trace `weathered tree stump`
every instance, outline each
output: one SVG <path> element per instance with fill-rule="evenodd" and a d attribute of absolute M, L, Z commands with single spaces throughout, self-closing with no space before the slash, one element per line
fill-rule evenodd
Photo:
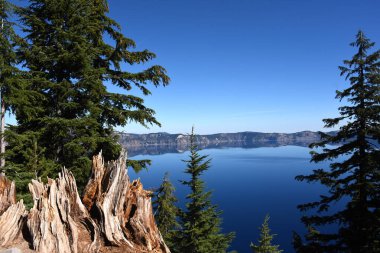
<path fill-rule="evenodd" d="M 14 182 L 11 181 L 7 179 L 4 175 L 0 174 L 0 215 L 8 209 L 8 207 L 16 203 L 16 191 Z"/>
<path fill-rule="evenodd" d="M 14 182 L 7 179 L 4 175 L 0 175 L 0 245 L 2 246 L 6 245 L 10 242 L 14 241 L 20 233 L 24 223 L 24 219 L 26 214 L 25 207 L 22 200 L 16 204 L 16 191 Z"/>
<path fill-rule="evenodd" d="M 117 161 L 109 162 L 106 167 L 101 154 L 93 158 L 93 166 L 91 178 L 84 191 L 83 202 L 93 217 L 99 221 L 100 230 L 107 244 L 118 246 L 124 245 L 131 248 L 131 250 L 153 252 L 170 252 L 163 241 L 154 220 L 151 201 L 151 192 L 143 190 L 140 181 L 136 180 L 131 183 L 128 176 L 126 168 L 126 158 L 123 154 Z"/>
<path fill-rule="evenodd" d="M 39 181 L 34 180 L 29 184 L 29 188 L 33 196 L 34 204 L 28 215 L 27 226 L 31 236 L 33 248 L 37 251 L 43 253 L 55 252 L 60 253 L 78 253 L 80 248 L 86 252 L 93 252 L 97 250 L 98 235 L 96 223 L 90 217 L 86 209 L 83 205 L 79 197 L 73 175 L 64 168 L 56 180 L 48 180 L 48 184 L 45 185 Z M 82 238 L 80 246 L 78 242 L 78 236 L 79 232 L 83 235 L 88 235 L 87 238 Z M 90 233 L 94 233 L 94 240 L 91 240 Z"/>
<path fill-rule="evenodd" d="M 24 224 L 26 213 L 25 207 L 22 200 L 17 203 L 10 206 L 0 217 L 0 246 L 4 246 L 16 240 L 20 233 Z"/>
<path fill-rule="evenodd" d="M 4 177 L 0 177 L 0 245 L 12 245 L 23 235 L 22 239 L 29 245 L 31 252 L 50 253 L 65 253 L 104 252 L 111 253 L 132 252 L 136 253 L 145 252 L 170 253 L 159 232 L 154 219 L 151 202 L 151 192 L 144 190 L 140 181 L 136 180 L 131 183 L 128 176 L 126 166 L 126 155 L 122 154 L 118 160 L 105 164 L 102 156 L 100 154 L 93 157 L 92 175 L 83 193 L 83 203 L 79 196 L 75 179 L 70 171 L 63 169 L 56 180 L 48 179 L 47 185 L 38 180 L 33 180 L 29 185 L 29 189 L 32 194 L 34 202 L 33 208 L 27 213 L 22 202 L 15 203 L 15 185 Z"/>

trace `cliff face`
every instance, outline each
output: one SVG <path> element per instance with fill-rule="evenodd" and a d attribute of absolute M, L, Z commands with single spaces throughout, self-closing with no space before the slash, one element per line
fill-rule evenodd
<path fill-rule="evenodd" d="M 282 146 L 287 145 L 308 146 L 309 144 L 320 140 L 320 136 L 318 132 L 304 131 L 303 132 L 291 133 L 270 133 L 250 132 L 228 133 L 223 133 L 208 135 L 198 135 L 196 138 L 196 144 L 203 148 L 232 147 L 245 147 Z M 160 153 L 160 150 L 164 150 L 167 152 L 176 152 L 185 150 L 188 148 L 190 141 L 189 135 L 179 134 L 160 133 L 142 134 L 136 134 L 118 133 L 120 137 L 119 142 L 125 147 L 126 147 L 131 155 L 139 153 L 139 154 L 150 153 Z"/>

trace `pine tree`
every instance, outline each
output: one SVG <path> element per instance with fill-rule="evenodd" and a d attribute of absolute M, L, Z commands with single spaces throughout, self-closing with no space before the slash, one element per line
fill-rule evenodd
<path fill-rule="evenodd" d="M 267 214 L 261 227 L 260 230 L 260 236 L 259 243 L 260 244 L 256 245 L 252 243 L 251 244 L 250 246 L 253 252 L 254 253 L 280 253 L 283 251 L 278 249 L 280 245 L 272 245 L 272 241 L 275 234 L 271 234 L 270 232 L 269 223 L 270 216 L 268 215 Z"/>
<path fill-rule="evenodd" d="M 159 123 L 154 116 L 154 111 L 145 106 L 142 98 L 131 94 L 130 90 L 134 87 L 141 91 L 142 96 L 150 95 L 149 85 L 159 86 L 168 84 L 169 79 L 164 68 L 156 65 L 136 73 L 125 71 L 124 66 L 148 62 L 156 56 L 150 51 L 133 51 L 135 43 L 121 33 L 119 25 L 107 15 L 108 9 L 106 0 L 52 0 L 48 1 L 38 0 L 31 0 L 27 7 L 18 9 L 24 29 L 25 41 L 18 52 L 28 73 L 26 77 L 29 91 L 33 93 L 18 100 L 15 112 L 18 125 L 10 128 L 6 138 L 10 148 L 7 157 L 13 162 L 8 166 L 23 173 L 29 170 L 30 157 L 22 152 L 27 148 L 33 149 L 33 142 L 22 142 L 27 138 L 32 137 L 38 145 L 39 157 L 45 161 L 46 168 L 42 169 L 36 176 L 47 175 L 54 178 L 63 165 L 73 171 L 80 189 L 84 185 L 89 174 L 92 156 L 102 150 L 106 160 L 114 159 L 119 155 L 121 148 L 117 141 L 117 136 L 112 129 L 117 126 L 126 126 L 131 120 L 146 126 Z M 111 92 L 113 85 L 124 90 L 123 94 Z M 136 167 L 145 165 L 145 161 L 129 163 Z"/>
<path fill-rule="evenodd" d="M 302 242 L 301 237 L 296 234 L 294 244 L 297 252 L 343 252 L 362 253 L 379 252 L 380 226 L 380 179 L 379 175 L 380 163 L 379 145 L 380 141 L 380 51 L 368 52 L 375 45 L 360 30 L 351 46 L 357 48 L 357 53 L 349 60 L 344 61 L 345 66 L 340 67 L 341 72 L 351 84 L 347 89 L 337 92 L 336 98 L 340 100 L 347 99 L 347 105 L 339 107 L 340 117 L 324 120 L 325 126 L 329 128 L 342 124 L 335 135 L 321 134 L 322 141 L 311 145 L 311 148 L 321 148 L 322 151 L 313 151 L 311 162 L 331 161 L 330 170 L 318 169 L 308 176 L 296 176 L 297 180 L 309 182 L 318 182 L 328 187 L 328 194 L 322 195 L 320 200 L 299 206 L 300 211 L 306 211 L 310 209 L 316 209 L 317 213 L 309 216 L 305 216 L 301 219 L 309 229 L 309 233 L 306 235 L 307 243 Z M 338 231 L 324 232 L 318 231 L 318 227 L 336 223 L 340 225 Z M 335 212 L 330 211 L 331 204 L 341 201 L 347 204 L 343 208 Z M 329 148 L 328 144 L 339 144 Z"/>
<path fill-rule="evenodd" d="M 15 80 L 19 74 L 19 71 L 16 66 L 17 60 L 15 49 L 19 41 L 18 37 L 14 31 L 12 22 L 10 22 L 9 17 L 12 11 L 12 7 L 10 3 L 4 0 L 0 0 L 0 113 L 0 155 L 1 153 L 0 162 L 0 172 L 4 170 L 5 160 L 3 156 L 4 155 L 5 147 L 4 133 L 5 127 L 5 113 L 12 110 L 12 92 L 14 92 L 14 87 Z"/>
<path fill-rule="evenodd" d="M 164 177 L 163 181 L 156 193 L 156 198 L 153 205 L 155 212 L 155 219 L 160 232 L 163 237 L 165 242 L 169 248 L 173 251 L 175 247 L 174 238 L 176 232 L 179 228 L 179 224 L 177 221 L 178 209 L 175 205 L 177 199 L 174 195 L 175 188 L 170 181 L 167 172 Z"/>
<path fill-rule="evenodd" d="M 187 181 L 182 181 L 182 183 L 190 188 L 190 192 L 187 196 L 186 210 L 181 211 L 180 218 L 180 224 L 182 228 L 177 234 L 176 242 L 180 252 L 189 253 L 221 253 L 226 251 L 234 236 L 234 233 L 225 234 L 221 233 L 221 220 L 219 217 L 222 213 L 217 210 L 216 206 L 211 204 L 211 192 L 205 192 L 205 185 L 200 176 L 209 169 L 211 160 L 207 156 L 198 154 L 199 151 L 195 143 L 194 128 L 190 137 L 190 155 L 189 160 L 186 160 L 187 166 L 185 173 L 189 174 L 191 178 Z"/>

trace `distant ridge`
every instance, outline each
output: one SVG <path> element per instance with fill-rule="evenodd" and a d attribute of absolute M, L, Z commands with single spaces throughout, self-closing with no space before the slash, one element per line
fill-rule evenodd
<path fill-rule="evenodd" d="M 302 146 L 306 147 L 311 143 L 321 140 L 319 132 L 308 131 L 304 131 L 293 133 L 271 133 L 253 132 L 245 131 L 247 132 L 227 133 L 221 133 L 206 135 L 196 135 L 196 144 L 201 148 L 212 148 L 235 147 L 251 148 L 258 147 L 272 147 L 289 145 Z M 164 132 L 144 134 L 133 134 L 118 132 L 117 133 L 120 137 L 119 142 L 125 147 L 126 147 L 130 155 L 141 154 L 157 154 L 171 152 L 182 152 L 188 149 L 189 143 L 189 134 L 172 134 Z M 329 132 L 330 134 L 334 134 L 334 132 Z"/>

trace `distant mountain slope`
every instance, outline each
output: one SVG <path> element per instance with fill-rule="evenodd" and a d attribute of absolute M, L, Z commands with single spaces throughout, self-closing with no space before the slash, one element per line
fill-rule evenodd
<path fill-rule="evenodd" d="M 306 131 L 291 133 L 272 133 L 250 132 L 226 133 L 222 133 L 207 135 L 197 135 L 196 140 L 197 145 L 202 148 L 242 147 L 254 147 L 277 146 L 291 145 L 302 146 L 308 146 L 309 144 L 320 140 L 320 136 L 318 132 Z M 189 143 L 189 135 L 185 134 L 171 134 L 163 132 L 159 133 L 141 134 L 133 134 L 117 132 L 120 136 L 119 142 L 125 147 L 126 147 L 131 155 L 136 153 L 141 154 L 150 154 L 166 152 L 180 152 L 188 149 Z"/>

